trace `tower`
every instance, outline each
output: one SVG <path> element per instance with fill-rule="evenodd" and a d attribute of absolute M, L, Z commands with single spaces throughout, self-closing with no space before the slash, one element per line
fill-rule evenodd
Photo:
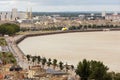
<path fill-rule="evenodd" d="M 27 8 L 26 15 L 26 19 L 32 19 L 32 9 L 31 7 L 29 12 Z"/>
<path fill-rule="evenodd" d="M 28 7 L 26 13 L 25 18 L 28 19 L 29 18 Z"/>
<path fill-rule="evenodd" d="M 30 8 L 30 17 L 28 18 L 32 19 L 32 8 Z"/>
<path fill-rule="evenodd" d="M 13 21 L 17 19 L 17 10 L 18 9 L 14 8 L 12 10 L 12 19 Z"/>

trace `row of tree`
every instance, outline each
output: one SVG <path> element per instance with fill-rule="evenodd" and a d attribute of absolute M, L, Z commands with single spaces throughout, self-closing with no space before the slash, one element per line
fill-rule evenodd
<path fill-rule="evenodd" d="M 68 27 L 68 30 L 83 30 L 92 29 L 90 30 L 94 29 L 98 29 L 111 28 L 120 28 L 120 26 L 116 25 L 97 25 L 93 24 L 95 25 L 86 25 L 72 26 Z M 31 27 L 33 28 L 21 28 L 21 31 L 30 31 L 28 30 L 36 31 L 40 30 L 44 31 L 55 30 L 62 30 L 63 27 L 57 27 L 53 26 L 51 27 L 43 28 L 39 28 L 33 27 L 35 28 Z"/>
<path fill-rule="evenodd" d="M 69 70 L 71 68 L 73 71 L 74 67 L 73 65 L 69 66 L 68 66 L 67 62 L 65 65 L 61 60 L 59 63 L 57 59 L 53 59 L 53 61 L 51 58 L 47 59 L 44 57 L 36 56 L 26 55 L 28 62 L 32 62 L 35 66 L 36 61 L 38 65 L 39 64 L 41 63 L 44 69 L 45 64 L 46 65 L 49 67 L 52 65 L 55 70 L 57 66 L 58 68 L 59 66 L 60 70 L 66 69 L 64 70 Z"/>
<path fill-rule="evenodd" d="M 84 30 L 87 29 L 85 30 L 90 29 L 98 29 L 111 28 L 120 28 L 120 26 L 116 25 L 97 25 L 93 24 L 95 25 L 85 25 L 73 26 L 69 27 L 69 30 L 80 30 L 80 29 Z"/>
<path fill-rule="evenodd" d="M 51 31 L 58 30 L 62 30 L 63 27 L 57 27 L 53 26 L 51 27 L 39 28 L 33 27 L 35 28 L 31 27 L 33 28 L 22 28 L 19 30 L 24 32 L 27 31 L 41 31 L 39 30 L 44 31 Z"/>
<path fill-rule="evenodd" d="M 19 28 L 21 27 L 16 24 L 9 23 L 5 23 L 5 24 L 0 25 L 0 34 L 3 35 L 7 34 L 8 35 L 13 35 L 21 30 L 22 31 L 30 31 L 28 30 L 36 31 L 40 30 L 44 31 L 55 30 L 62 30 L 63 27 L 55 27 L 55 26 L 44 28 L 38 28 L 34 27 L 30 28 Z M 72 26 L 68 27 L 68 30 L 81 30 L 94 29 L 98 29 L 111 28 L 120 28 L 120 26 L 116 25 L 97 25 L 93 24 L 95 25 L 86 25 Z"/>

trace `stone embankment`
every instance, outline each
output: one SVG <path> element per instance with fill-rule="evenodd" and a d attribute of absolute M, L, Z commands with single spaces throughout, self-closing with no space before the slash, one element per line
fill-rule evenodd
<path fill-rule="evenodd" d="M 22 36 L 15 41 L 16 43 L 17 44 L 21 42 L 23 40 L 28 37 L 37 36 L 49 35 L 56 34 L 67 33 L 80 32 L 92 32 L 105 31 L 120 31 L 120 28 L 112 28 L 110 29 L 95 29 L 81 30 L 75 30 L 61 31 L 53 31 L 49 32 L 37 33 L 29 33 Z"/>

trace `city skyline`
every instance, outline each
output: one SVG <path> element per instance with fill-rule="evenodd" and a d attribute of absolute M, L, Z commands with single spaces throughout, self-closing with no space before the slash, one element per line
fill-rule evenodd
<path fill-rule="evenodd" d="M 119 13 L 120 9 L 120 5 L 119 7 L 120 1 L 120 0 L 99 0 L 101 1 L 95 0 L 0 0 L 0 7 L 1 7 L 0 11 L 11 11 L 12 8 L 16 8 L 20 11 L 26 11 L 26 9 L 32 7 L 33 12 L 63 12 L 67 11 L 74 12 L 79 11 L 77 12 L 82 11 L 118 11 Z"/>

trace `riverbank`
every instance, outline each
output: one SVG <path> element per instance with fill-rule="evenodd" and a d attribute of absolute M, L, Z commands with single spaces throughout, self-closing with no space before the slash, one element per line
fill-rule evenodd
<path fill-rule="evenodd" d="M 83 31 L 77 30 L 74 30 L 70 31 L 47 31 L 43 32 L 45 31 L 41 32 L 34 33 L 30 33 L 22 34 L 24 35 L 16 40 L 16 44 L 18 44 L 26 38 L 28 37 L 39 36 L 47 35 L 58 34 L 67 33 L 80 32 L 96 32 L 96 30 Z M 97 32 L 99 31 L 103 31 L 101 30 L 97 30 Z"/>
<path fill-rule="evenodd" d="M 60 31 L 61 30 L 55 31 L 44 31 L 38 32 L 40 31 L 35 31 L 24 33 L 22 33 L 23 36 L 19 38 L 14 42 L 17 44 L 18 44 L 23 40 L 28 37 L 39 36 L 47 35 L 58 34 L 67 33 L 80 32 L 93 32 L 106 31 L 120 31 L 120 28 L 112 28 L 110 29 L 94 29 L 90 30 L 92 29 L 86 30 L 74 30 Z"/>
<path fill-rule="evenodd" d="M 23 33 L 21 37 L 16 40 L 15 43 L 18 44 L 26 38 L 28 37 L 39 36 L 47 35 L 58 34 L 67 33 L 80 32 L 95 32 L 104 31 L 102 30 L 89 30 L 85 31 L 77 30 L 73 30 L 69 31 L 70 30 L 66 31 L 49 31 L 35 32 L 31 32 Z"/>

